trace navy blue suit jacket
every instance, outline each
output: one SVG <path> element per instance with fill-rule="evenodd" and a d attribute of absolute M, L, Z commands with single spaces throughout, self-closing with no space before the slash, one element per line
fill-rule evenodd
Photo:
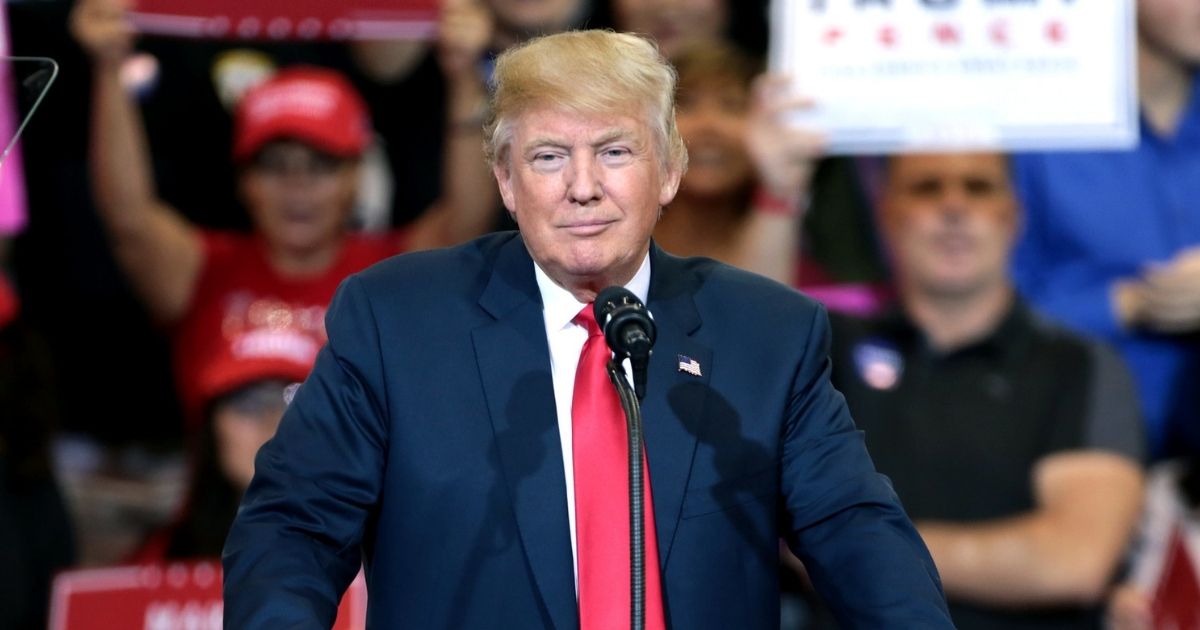
<path fill-rule="evenodd" d="M 343 282 L 327 314 L 328 343 L 285 415 L 277 434 L 258 454 L 255 475 L 225 547 L 225 613 L 228 628 L 329 627 L 340 595 L 365 561 L 369 593 L 369 624 L 376 628 L 578 628 L 562 456 L 541 302 L 531 260 L 519 234 L 495 234 L 452 249 L 406 255 L 383 262 Z M 648 305 L 658 326 L 643 412 L 668 625 L 677 629 L 778 629 L 778 539 L 782 536 L 805 562 L 814 583 L 847 628 L 951 628 L 938 577 L 924 546 L 885 480 L 876 473 L 841 396 L 829 383 L 828 324 L 821 306 L 781 285 L 709 260 L 675 258 L 654 247 Z M 701 377 L 678 370 L 679 354 L 701 364 Z"/>

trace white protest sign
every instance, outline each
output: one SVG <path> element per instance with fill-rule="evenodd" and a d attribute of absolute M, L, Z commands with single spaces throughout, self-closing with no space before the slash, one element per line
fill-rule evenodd
<path fill-rule="evenodd" d="M 1133 0 L 773 0 L 771 69 L 793 76 L 797 93 L 816 101 L 813 109 L 795 114 L 794 123 L 826 132 L 832 153 L 885 153 L 917 150 L 978 149 L 1010 150 L 1129 147 L 1137 142 L 1137 110 L 1135 89 Z"/>

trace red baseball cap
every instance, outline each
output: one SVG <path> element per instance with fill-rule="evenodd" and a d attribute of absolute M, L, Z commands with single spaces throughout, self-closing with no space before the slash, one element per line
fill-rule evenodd
<path fill-rule="evenodd" d="M 195 386 L 196 403 L 201 406 L 193 412 L 202 413 L 204 407 L 217 398 L 259 381 L 275 379 L 290 382 L 302 382 L 307 378 L 322 342 L 310 334 L 290 329 L 273 330 L 263 327 L 226 341 L 209 356 L 197 374 Z"/>
<path fill-rule="evenodd" d="M 268 142 L 282 138 L 293 138 L 329 154 L 344 157 L 354 157 L 362 154 L 370 140 L 371 128 L 366 106 L 360 95 L 345 77 L 334 70 L 312 66 L 293 66 L 280 71 L 262 83 L 248 90 L 239 103 L 235 112 L 234 159 L 239 162 L 249 159 Z"/>

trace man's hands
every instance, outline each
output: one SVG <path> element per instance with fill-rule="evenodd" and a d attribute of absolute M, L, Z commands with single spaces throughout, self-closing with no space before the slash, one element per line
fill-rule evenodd
<path fill-rule="evenodd" d="M 128 12 L 132 6 L 132 0 L 79 0 L 70 14 L 70 30 L 75 38 L 97 65 L 118 68 L 132 50 L 135 37 L 135 31 L 128 17 Z"/>
<path fill-rule="evenodd" d="M 477 71 L 477 65 L 493 36 L 494 24 L 490 11 L 478 0 L 447 0 L 442 4 L 437 36 L 437 48 L 438 60 L 442 70 L 449 80 L 467 80 L 480 81 Z"/>
<path fill-rule="evenodd" d="M 1114 306 L 1121 321 L 1129 327 L 1143 327 L 1160 333 L 1183 333 L 1200 329 L 1200 247 L 1192 247 L 1182 251 L 1166 263 L 1150 267 L 1140 277 L 1118 282 L 1114 289 Z"/>
<path fill-rule="evenodd" d="M 749 154 L 754 162 L 763 188 L 774 197 L 798 203 L 807 190 L 816 161 L 824 151 L 824 138 L 819 133 L 794 128 L 787 123 L 786 116 L 790 111 L 812 107 L 811 101 L 790 95 L 788 78 L 779 76 L 764 75 L 757 79 L 753 87 L 753 98 L 747 123 L 746 141 Z"/>
<path fill-rule="evenodd" d="M 1153 618 L 1150 598 L 1142 591 L 1131 584 L 1123 584 L 1114 589 L 1108 600 L 1107 622 L 1106 627 L 1110 630 L 1153 630 Z"/>

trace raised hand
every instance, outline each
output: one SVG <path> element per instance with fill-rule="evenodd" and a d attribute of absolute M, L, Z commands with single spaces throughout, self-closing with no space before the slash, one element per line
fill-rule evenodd
<path fill-rule="evenodd" d="M 485 49 L 492 39 L 494 22 L 490 10 L 478 0 L 445 0 L 442 5 L 437 37 L 438 60 L 442 70 L 450 80 L 479 80 L 475 74 L 477 65 Z"/>
<path fill-rule="evenodd" d="M 78 0 L 70 16 L 70 30 L 75 38 L 96 63 L 101 64 L 117 65 L 125 59 L 132 50 L 136 32 L 127 15 L 132 6 L 132 0 Z"/>
<path fill-rule="evenodd" d="M 789 124 L 786 119 L 788 112 L 811 107 L 813 102 L 790 94 L 790 81 L 785 77 L 774 75 L 763 75 L 756 80 L 753 89 L 753 99 L 747 123 L 747 148 L 756 166 L 761 185 L 772 195 L 780 199 L 797 200 L 805 195 L 817 159 L 821 156 L 825 145 L 824 137 L 817 132 L 797 128 Z"/>

